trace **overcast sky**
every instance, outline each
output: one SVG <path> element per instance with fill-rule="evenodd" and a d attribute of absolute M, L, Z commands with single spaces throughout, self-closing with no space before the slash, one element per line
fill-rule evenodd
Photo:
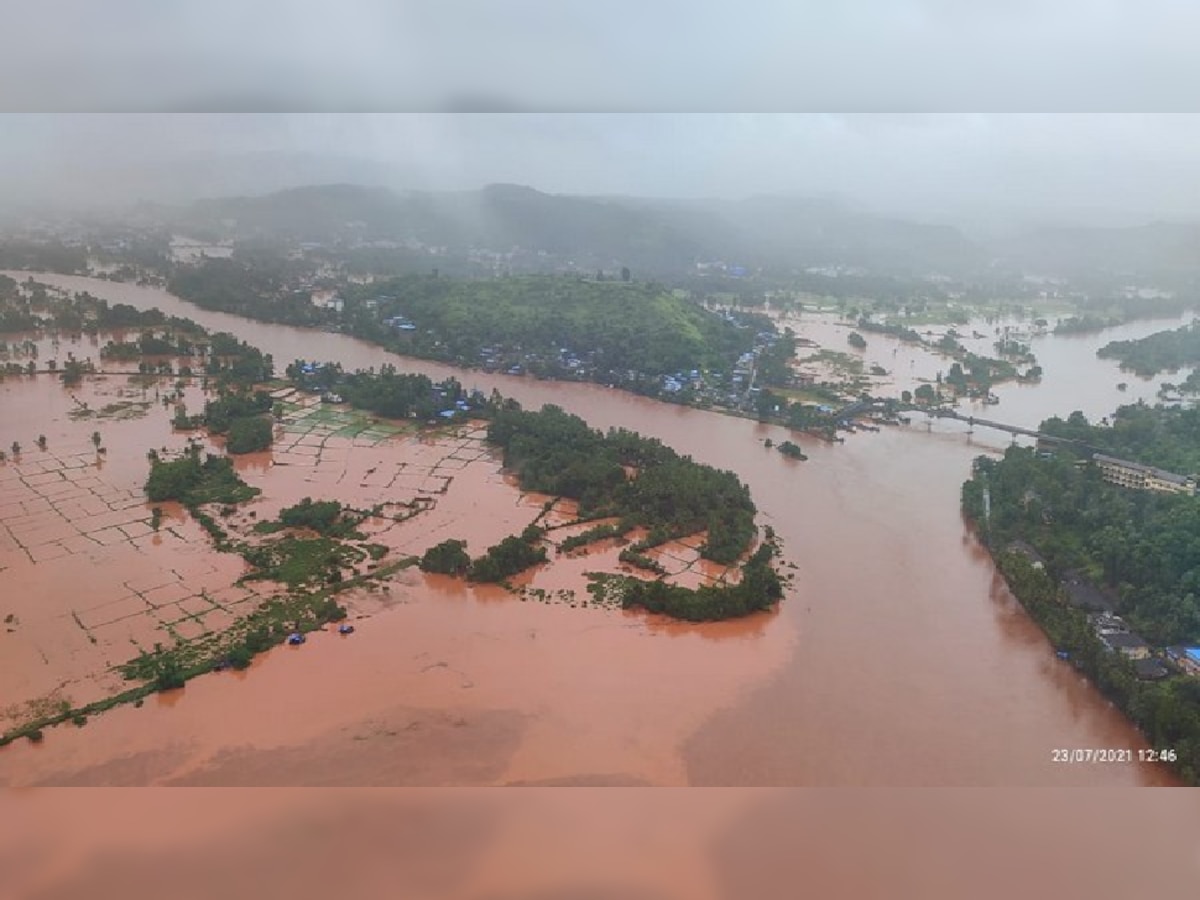
<path fill-rule="evenodd" d="M 5 51 L 0 57 L 0 108 L 34 110 L 205 108 L 416 111 L 486 102 L 539 110 L 875 110 L 1130 111 L 1197 110 L 1195 34 L 1200 33 L 1200 6 L 1188 0 L 252 0 L 9 0 L 5 4 Z"/>
<path fill-rule="evenodd" d="M 404 188 L 472 188 L 494 182 L 514 182 L 563 193 L 737 198 L 759 193 L 839 194 L 875 210 L 928 218 L 1025 216 L 1106 223 L 1117 219 L 1200 218 L 1200 115 L 794 114 L 44 114 L 0 116 L 0 184 L 9 200 L 119 203 L 141 199 L 177 201 L 197 196 L 263 192 L 297 184 L 348 181 Z"/>
<path fill-rule="evenodd" d="M 739 197 L 762 192 L 839 193 L 875 209 L 926 218 L 1036 217 L 1099 222 L 1200 217 L 1200 53 L 1200 4 L 1183 0 L 259 0 L 10 0 L 5 7 L 5 48 L 0 57 L 0 112 L 35 114 L 0 116 L 0 186 L 8 205 L 54 201 L 64 205 L 266 191 L 307 182 L 352 181 L 410 188 L 468 188 L 505 180 L 557 192 Z M 437 115 L 446 111 L 515 110 L 515 115 Z M 1037 114 L 1067 109 L 1079 115 Z"/>

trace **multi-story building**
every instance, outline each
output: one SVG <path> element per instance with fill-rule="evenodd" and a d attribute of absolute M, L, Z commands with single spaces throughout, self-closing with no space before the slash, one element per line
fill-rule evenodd
<path fill-rule="evenodd" d="M 1193 495 L 1196 493 L 1196 481 L 1194 477 L 1181 475 L 1157 468 L 1096 453 L 1092 458 L 1105 480 L 1126 488 Z"/>

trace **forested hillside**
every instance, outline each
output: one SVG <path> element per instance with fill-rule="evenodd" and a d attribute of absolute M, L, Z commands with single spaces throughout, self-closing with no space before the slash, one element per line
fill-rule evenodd
<path fill-rule="evenodd" d="M 405 344 L 407 353 L 477 366 L 514 355 L 534 374 L 562 375 L 572 368 L 603 382 L 605 374 L 631 370 L 651 376 L 710 367 L 728 371 L 738 355 L 752 348 L 757 328 L 736 324 L 653 284 L 590 281 L 560 277 L 529 277 L 475 281 L 413 276 L 348 290 L 347 313 L 353 332 L 374 337 L 404 335 L 383 322 L 400 315 L 413 327 Z M 365 302 L 378 299 L 378 306 L 372 307 Z"/>

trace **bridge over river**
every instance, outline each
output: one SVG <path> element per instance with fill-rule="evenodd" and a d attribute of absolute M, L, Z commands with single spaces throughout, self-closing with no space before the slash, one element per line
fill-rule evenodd
<path fill-rule="evenodd" d="M 970 415 L 965 415 L 954 410 L 938 409 L 940 410 L 929 410 L 928 414 L 933 417 L 954 419 L 968 423 L 969 427 L 973 428 L 977 426 L 990 428 L 1007 432 L 1015 437 L 1019 435 L 1034 438 L 1040 442 L 1074 447 L 1095 452 L 1094 449 L 1078 441 L 1044 433 L 1020 426 L 1008 424 Z"/>

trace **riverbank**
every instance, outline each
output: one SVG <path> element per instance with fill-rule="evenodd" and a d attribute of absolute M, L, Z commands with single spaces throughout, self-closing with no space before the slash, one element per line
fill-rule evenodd
<path fill-rule="evenodd" d="M 1010 590 L 1051 641 L 1062 665 L 1072 665 L 1114 703 L 1145 738 L 1148 747 L 1057 748 L 1066 764 L 1071 762 L 1070 753 L 1077 751 L 1088 753 L 1098 751 L 1111 757 L 1096 759 L 1100 763 L 1135 765 L 1161 765 L 1172 769 L 1188 786 L 1200 786 L 1200 771 L 1196 767 L 1195 736 L 1186 729 L 1181 730 L 1162 718 L 1163 685 L 1140 681 L 1132 661 L 1103 643 L 1084 612 L 1069 605 L 1065 598 L 1066 584 L 1017 550 L 990 547 L 989 552 Z"/>

